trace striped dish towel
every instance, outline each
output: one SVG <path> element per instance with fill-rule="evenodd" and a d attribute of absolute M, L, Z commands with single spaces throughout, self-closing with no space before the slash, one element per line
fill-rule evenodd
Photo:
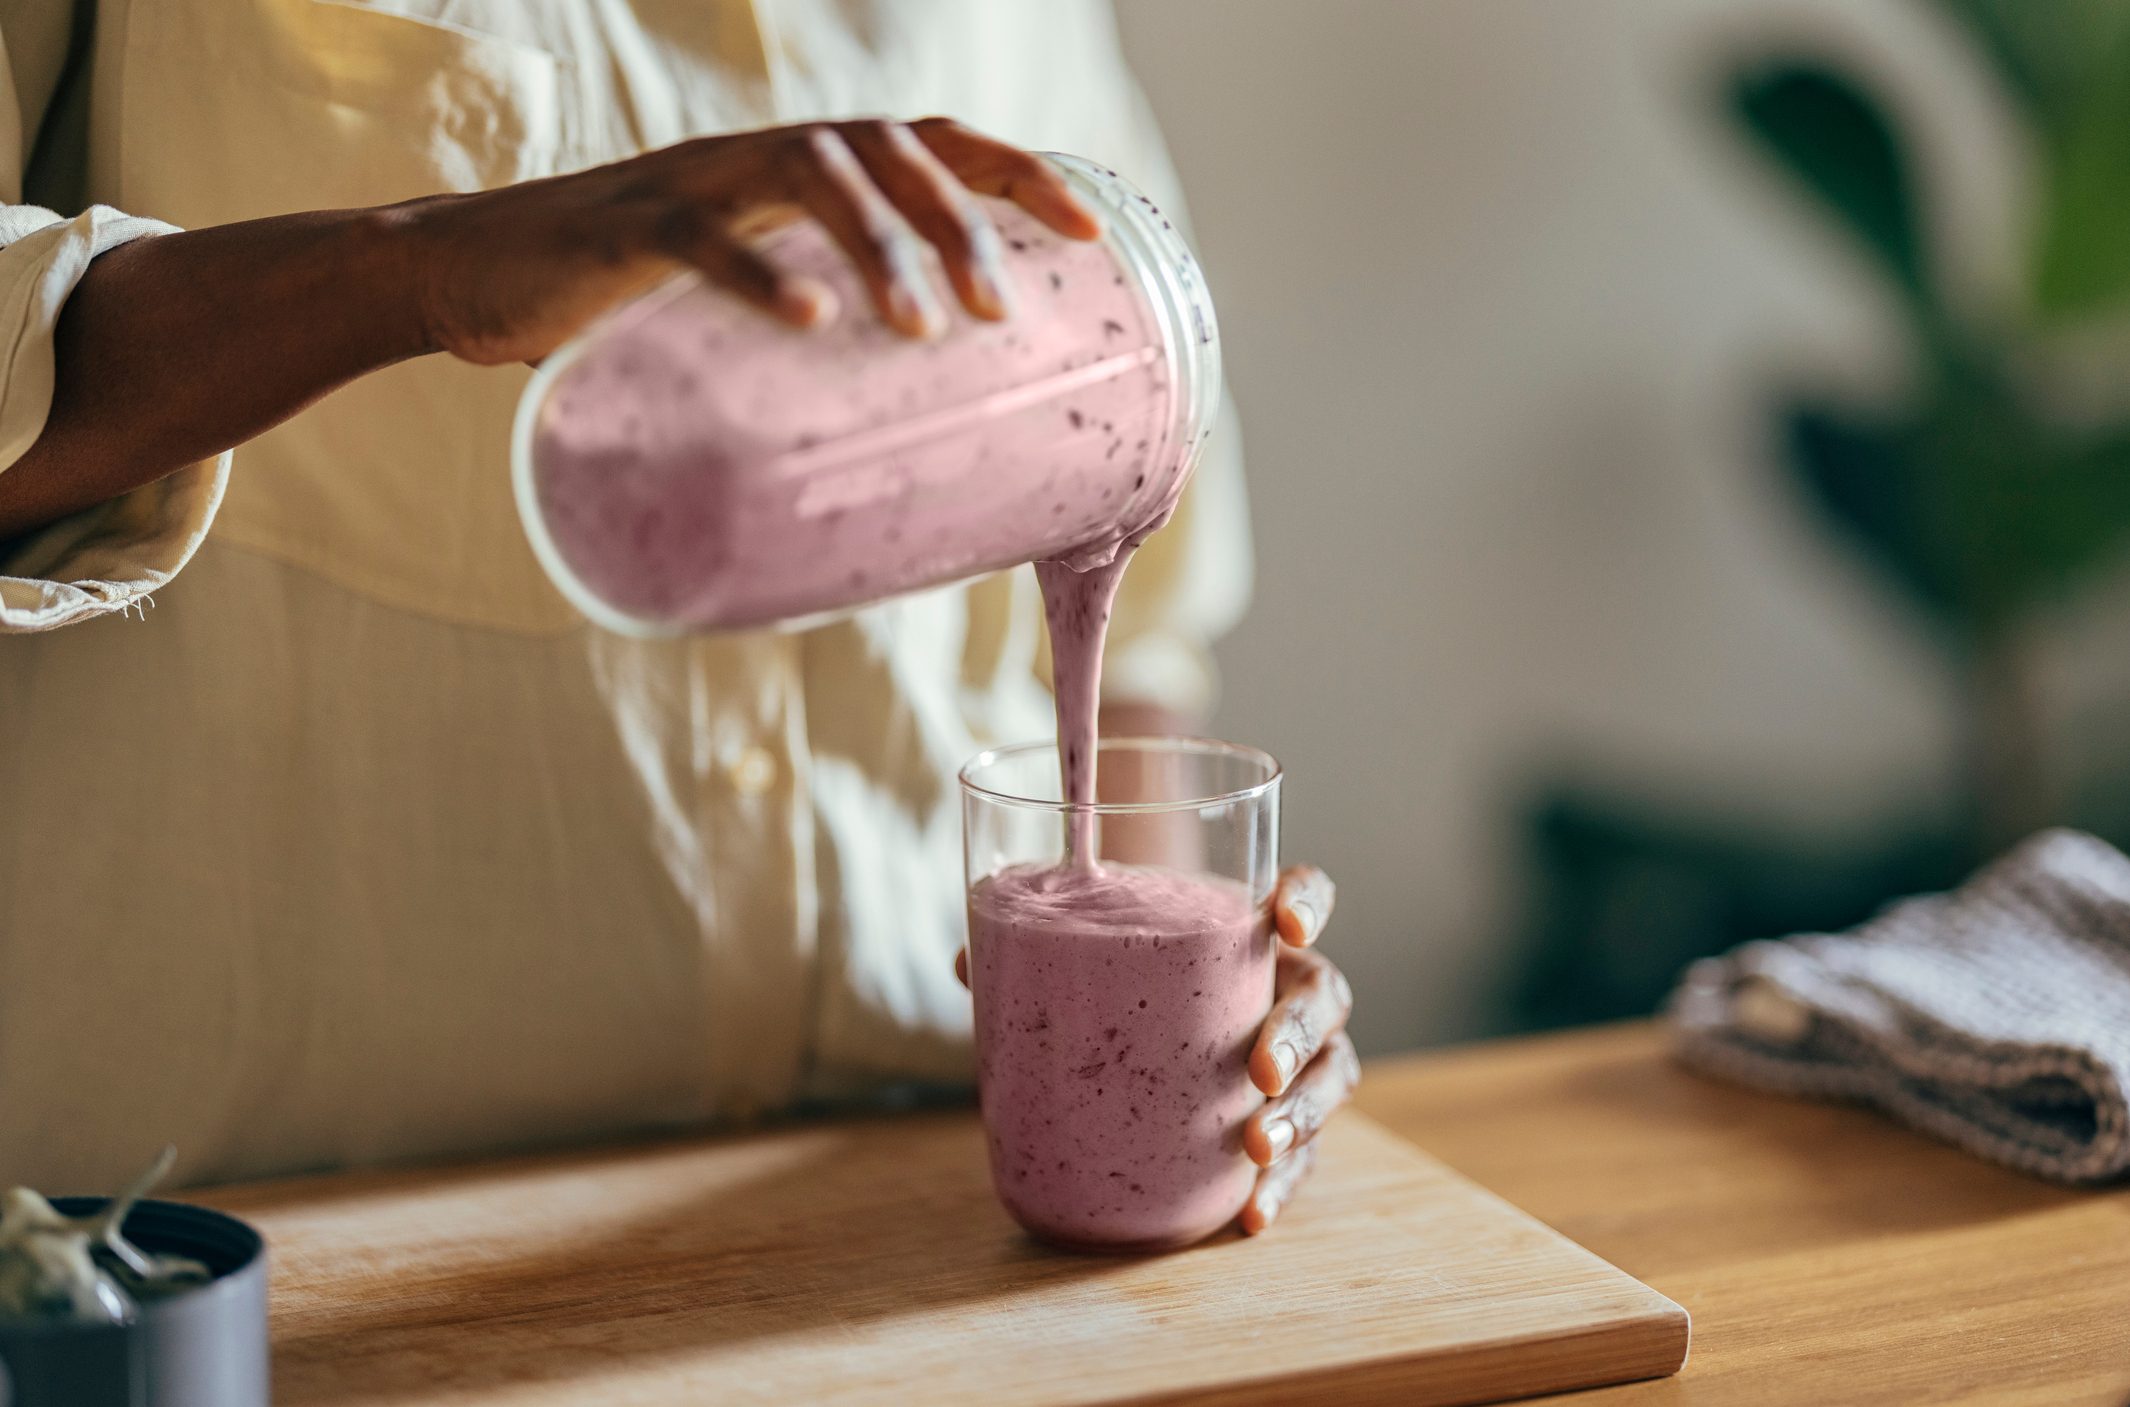
<path fill-rule="evenodd" d="M 2130 1161 L 2130 858 L 2089 834 L 2054 829 L 2031 838 L 1952 893 L 1906 900 L 1850 933 L 1751 943 L 1689 967 L 1668 1006 L 1677 1052 L 1692 1067 L 1774 1092 L 1860 1101 L 1982 1157 L 2052 1180 L 2089 1184 L 2121 1177 Z"/>

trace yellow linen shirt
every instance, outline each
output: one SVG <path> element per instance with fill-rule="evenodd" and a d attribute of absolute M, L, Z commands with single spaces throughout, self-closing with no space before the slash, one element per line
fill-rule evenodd
<path fill-rule="evenodd" d="M 886 604 L 814 631 L 667 642 L 619 640 L 578 622 L 538 571 L 515 520 L 506 474 L 510 414 L 526 375 L 430 357 L 367 376 L 237 451 L 0 551 L 0 1097 L 0 1182 L 108 1188 L 171 1139 L 188 1181 L 533 1143 L 693 1121 L 891 1077 L 961 1077 L 969 1012 L 949 967 L 962 930 L 955 767 L 981 745 L 1050 731 L 1039 613 L 1027 570 Z M 544 176 L 705 133 L 823 116 L 949 113 L 1018 143 L 1099 157 L 1174 204 L 1167 162 L 1098 0 L 101 0 L 90 30 L 69 0 L 0 0 L 9 100 L 0 108 L 0 473 L 33 443 L 50 401 L 53 321 L 90 258 L 122 240 L 292 210 L 363 205 Z M 1178 518 L 1134 564 L 1114 629 L 1109 693 L 1196 708 L 1210 691 L 1206 645 L 1242 608 L 1250 569 L 1238 461 L 1225 426 Z"/>

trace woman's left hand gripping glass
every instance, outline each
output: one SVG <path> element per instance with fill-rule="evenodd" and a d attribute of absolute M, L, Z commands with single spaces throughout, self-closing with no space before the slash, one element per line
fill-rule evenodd
<path fill-rule="evenodd" d="M 1236 1225 L 1247 1236 L 1265 1231 L 1287 1206 L 1316 1163 L 1315 1138 L 1335 1112 L 1349 1102 L 1362 1074 L 1357 1052 L 1345 1029 L 1354 1000 L 1349 980 L 1315 946 L 1328 924 L 1335 903 L 1335 886 L 1327 874 L 1312 865 L 1293 865 L 1283 870 L 1272 902 L 1278 945 L 1274 1003 L 1248 1059 L 1250 1078 L 1269 1099 L 1244 1125 L 1243 1148 L 1262 1171 Z M 968 980 L 966 948 L 956 956 L 956 975 L 966 987 Z"/>
<path fill-rule="evenodd" d="M 1286 867 L 1274 895 L 1274 919 L 1279 939 L 1274 1004 L 1249 1059 L 1250 1075 L 1269 1101 L 1244 1124 L 1244 1148 L 1262 1170 L 1250 1200 L 1239 1215 L 1240 1230 L 1253 1236 L 1273 1223 L 1315 1164 L 1315 1137 L 1333 1114 L 1350 1100 L 1361 1076 L 1359 1057 L 1345 1028 L 1353 1006 L 1352 988 L 1341 971 L 1315 947 L 1331 917 L 1336 889 L 1327 874 L 1312 865 Z"/>

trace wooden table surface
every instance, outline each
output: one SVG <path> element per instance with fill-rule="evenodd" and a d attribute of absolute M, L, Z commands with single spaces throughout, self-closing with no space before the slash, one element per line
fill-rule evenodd
<path fill-rule="evenodd" d="M 2070 1192 L 1988 1166 L 1861 1111 L 1760 1096 L 1691 1075 L 1667 1062 L 1655 1029 L 1635 1024 L 1373 1062 L 1358 1100 L 1389 1128 L 1685 1306 L 1694 1320 L 1691 1357 L 1677 1378 L 1549 1399 L 1582 1407 L 1702 1407 L 1706 1404 L 2019 1404 L 2034 1407 L 2120 1407 L 2130 1402 L 2130 1191 Z"/>
<path fill-rule="evenodd" d="M 1961 1403 L 2035 1407 L 2123 1407 L 2130 1402 L 2130 1191 L 2069 1192 L 1987 1166 L 1861 1111 L 1760 1096 L 1691 1075 L 1667 1061 L 1657 1030 L 1634 1024 L 1372 1062 L 1359 1104 L 1390 1130 L 1684 1306 L 1692 1316 L 1692 1353 L 1678 1377 L 1549 1399 L 1582 1407 L 1694 1407 L 1798 1403 L 1826 1407 Z M 912 1137 L 957 1140 L 937 1195 L 962 1206 L 985 1195 L 972 1131 L 960 1117 L 819 1128 L 779 1139 L 742 1141 L 734 1168 L 718 1160 L 714 1141 L 588 1152 L 520 1163 L 354 1175 L 204 1194 L 267 1222 L 281 1252 L 273 1288 L 281 1370 L 295 1402 L 334 1373 L 298 1373 L 319 1332 L 336 1363 L 368 1352 L 378 1360 L 356 1375 L 360 1401 L 451 1402 L 450 1392 L 393 1392 L 377 1366 L 403 1360 L 433 1332 L 468 1333 L 465 1276 L 483 1284 L 491 1268 L 447 1246 L 451 1275 L 408 1281 L 394 1266 L 437 1254 L 427 1232 L 403 1246 L 372 1224 L 381 1211 L 406 1241 L 401 1193 L 420 1192 L 417 1208 L 480 1243 L 487 1222 L 509 1218 L 511 1179 L 545 1177 L 538 1200 L 609 1207 L 618 1177 L 656 1180 L 664 1163 L 708 1158 L 772 1204 L 736 1224 L 810 1225 L 820 1190 L 795 1174 L 761 1182 L 751 1164 L 857 1138 L 902 1148 Z M 574 1278 L 511 1272 L 505 1309 L 612 1351 L 612 1299 L 585 1296 Z M 651 1271 L 676 1256 L 753 1271 L 746 1237 L 712 1231 L 735 1223 L 690 1215 L 647 1222 Z M 778 1314 L 828 1285 L 830 1320 L 890 1293 L 893 1277 L 842 1271 L 794 1286 L 756 1286 L 733 1313 Z M 880 1232 L 843 1258 L 941 1257 L 920 1222 L 879 1218 Z M 629 1305 L 659 1324 L 667 1287 L 655 1276 Z M 1318 1211 L 1303 1207 L 1275 1236 L 1306 1234 Z M 333 1249 L 360 1223 L 364 1253 L 352 1260 Z M 719 1195 L 684 1168 L 689 1198 Z M 372 1271 L 394 1287 L 389 1297 L 363 1289 Z"/>

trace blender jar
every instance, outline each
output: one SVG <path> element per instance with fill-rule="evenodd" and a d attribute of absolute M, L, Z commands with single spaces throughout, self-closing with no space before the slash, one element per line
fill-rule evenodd
<path fill-rule="evenodd" d="M 830 285 L 844 310 L 828 327 L 794 330 L 685 273 L 604 317 L 547 361 L 522 396 L 513 439 L 513 475 L 520 512 L 533 547 L 556 585 L 593 621 L 624 634 L 651 636 L 813 623 L 872 602 L 1041 559 L 1094 567 L 1165 521 L 1191 472 L 1221 395 L 1217 324 L 1195 260 L 1171 223 L 1124 179 L 1079 157 L 1050 156 L 1069 183 L 1104 215 L 1105 234 L 1096 242 L 1066 240 L 1005 201 L 984 201 L 1005 243 L 1015 316 L 992 324 L 950 307 L 948 330 L 930 341 L 906 339 L 873 317 L 856 271 L 811 221 L 788 228 L 766 248 L 772 260 Z"/>

